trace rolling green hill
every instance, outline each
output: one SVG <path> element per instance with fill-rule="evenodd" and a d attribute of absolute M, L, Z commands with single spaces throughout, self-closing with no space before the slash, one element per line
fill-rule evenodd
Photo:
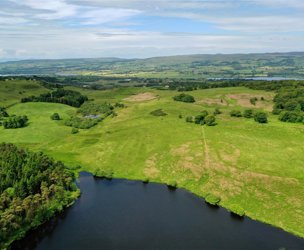
<path fill-rule="evenodd" d="M 114 172 L 114 177 L 152 181 L 164 183 L 176 182 L 179 187 L 185 188 L 202 197 L 213 195 L 220 198 L 220 205 L 228 209 L 239 207 L 251 218 L 268 223 L 300 236 L 304 237 L 304 225 L 298 222 L 304 221 L 304 173 L 303 169 L 304 153 L 303 145 L 304 135 L 303 124 L 294 124 L 279 122 L 277 116 L 271 115 L 273 93 L 260 90 L 251 90 L 243 87 L 200 90 L 187 92 L 195 98 L 195 103 L 176 102 L 171 98 L 179 92 L 168 90 L 164 91 L 147 88 L 119 88 L 102 91 L 70 87 L 66 89 L 78 90 L 96 103 L 108 102 L 112 104 L 119 102 L 125 104 L 125 108 L 115 108 L 116 116 L 107 118 L 96 126 L 88 130 L 81 130 L 76 134 L 71 134 L 71 128 L 64 125 L 64 121 L 78 110 L 69 106 L 52 103 L 18 103 L 7 110 L 10 114 L 27 115 L 29 119 L 29 126 L 14 130 L 0 128 L 0 142 L 10 142 L 37 151 L 42 151 L 58 160 L 62 161 L 74 169 L 80 165 L 82 170 L 94 172 L 99 169 Z M 217 125 L 209 127 L 185 122 L 186 116 L 195 116 L 203 110 L 212 113 L 218 107 L 222 113 L 217 116 Z M 260 124 L 251 119 L 231 117 L 229 113 L 233 110 L 243 111 L 248 108 L 267 111 L 269 115 L 269 124 Z M 5 93 L 1 91 L 0 105 L 15 103 L 19 97 L 18 92 L 25 83 L 21 81 L 11 85 L 14 90 Z M 167 116 L 155 116 L 150 113 L 161 108 Z M 51 120 L 50 116 L 56 112 L 64 119 L 57 121 Z M 254 96 L 258 99 L 255 106 L 249 102 Z M 44 92 L 43 87 L 33 91 Z"/>

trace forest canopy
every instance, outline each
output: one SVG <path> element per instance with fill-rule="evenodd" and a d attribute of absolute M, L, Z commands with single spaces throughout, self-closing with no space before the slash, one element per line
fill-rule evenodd
<path fill-rule="evenodd" d="M 87 96 L 85 96 L 80 93 L 76 91 L 70 90 L 66 90 L 62 88 L 61 88 L 54 91 L 44 94 L 37 96 L 26 97 L 21 99 L 21 102 L 42 102 L 59 103 L 68 105 L 74 107 L 80 107 L 84 102 L 88 100 Z"/>
<path fill-rule="evenodd" d="M 63 163 L 55 161 L 42 153 L 33 153 L 23 149 L 18 148 L 12 144 L 6 144 L 2 143 L 0 146 L 0 242 L 0 249 L 7 247 L 13 241 L 22 237 L 30 228 L 38 226 L 68 205 L 77 197 L 78 193 L 75 183 L 74 184 L 75 177 L 73 173 L 67 170 Z"/>

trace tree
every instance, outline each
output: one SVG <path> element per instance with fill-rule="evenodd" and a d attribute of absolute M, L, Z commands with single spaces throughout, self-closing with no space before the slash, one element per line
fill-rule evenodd
<path fill-rule="evenodd" d="M 51 115 L 51 119 L 54 120 L 60 120 L 61 119 L 58 113 L 55 113 Z"/>
<path fill-rule="evenodd" d="M 204 124 L 205 123 L 204 118 L 205 120 L 205 116 L 203 115 L 198 115 L 194 117 L 196 118 L 194 120 L 195 124 Z"/>
<path fill-rule="evenodd" d="M 250 98 L 250 102 L 252 105 L 256 105 L 256 103 L 258 100 L 255 96 L 254 98 Z"/>
<path fill-rule="evenodd" d="M 243 117 L 248 118 L 252 118 L 253 116 L 253 110 L 251 109 L 246 109 L 245 111 L 244 109 L 243 116 Z"/>
<path fill-rule="evenodd" d="M 254 116 L 254 120 L 259 123 L 267 123 L 268 121 L 267 114 L 264 112 L 257 112 Z"/>
<path fill-rule="evenodd" d="M 216 119 L 214 115 L 209 115 L 207 116 L 206 116 L 204 120 L 206 125 L 209 126 L 215 126 L 216 124 Z"/>

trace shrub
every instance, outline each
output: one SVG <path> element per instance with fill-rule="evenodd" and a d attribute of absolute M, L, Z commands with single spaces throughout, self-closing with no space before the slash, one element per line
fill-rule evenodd
<path fill-rule="evenodd" d="M 245 111 L 244 109 L 243 116 L 243 117 L 248 118 L 252 118 L 253 116 L 253 110 L 251 109 L 246 109 Z"/>
<path fill-rule="evenodd" d="M 207 110 L 203 110 L 202 112 L 201 110 L 201 115 L 205 117 L 210 114 L 209 113 Z"/>
<path fill-rule="evenodd" d="M 214 112 L 213 113 L 214 115 L 218 115 L 222 113 L 219 109 L 220 108 L 215 108 Z"/>
<path fill-rule="evenodd" d="M 255 96 L 254 98 L 250 98 L 250 102 L 252 105 L 256 105 L 256 103 L 258 100 Z"/>
<path fill-rule="evenodd" d="M 147 177 L 143 179 L 143 183 L 145 183 L 146 184 L 150 182 L 148 181 L 150 181 L 148 177 Z"/>
<path fill-rule="evenodd" d="M 171 181 L 167 183 L 167 186 L 172 189 L 176 189 L 178 185 L 176 181 Z"/>
<path fill-rule="evenodd" d="M 205 198 L 206 202 L 210 204 L 215 206 L 219 204 L 221 200 L 220 198 L 212 194 L 207 194 L 207 196 Z"/>
<path fill-rule="evenodd" d="M 65 125 L 68 126 L 81 129 L 88 129 L 96 125 L 101 121 L 102 121 L 102 118 L 87 118 L 75 117 L 71 117 L 70 119 L 65 121 Z"/>
<path fill-rule="evenodd" d="M 245 212 L 243 208 L 236 204 L 232 204 L 229 209 L 230 212 L 241 217 L 245 216 Z"/>
<path fill-rule="evenodd" d="M 279 117 L 279 120 L 285 122 L 295 123 L 304 121 L 304 114 L 298 113 L 299 112 L 288 111 L 284 111 L 283 113 L 282 111 Z"/>
<path fill-rule="evenodd" d="M 76 128 L 72 128 L 71 133 L 71 134 L 75 134 L 79 133 L 79 130 Z"/>
<path fill-rule="evenodd" d="M 111 179 L 113 178 L 113 171 L 111 170 L 103 170 L 99 168 L 93 173 L 94 177 L 102 178 Z"/>
<path fill-rule="evenodd" d="M 186 94 L 182 93 L 178 95 L 173 97 L 173 100 L 182 102 L 191 103 L 195 102 L 195 100 L 193 96 Z"/>
<path fill-rule="evenodd" d="M 165 116 L 168 114 L 166 113 L 161 109 L 156 109 L 158 110 L 155 110 L 149 113 L 152 115 L 155 116 Z"/>
<path fill-rule="evenodd" d="M 204 123 L 205 116 L 201 115 L 196 115 L 198 116 L 195 116 L 194 120 L 195 124 L 204 124 L 205 122 Z"/>
<path fill-rule="evenodd" d="M 208 111 L 204 110 L 203 110 L 200 115 L 195 116 L 194 122 L 197 124 L 205 124 L 205 119 L 208 115 L 209 114 Z"/>
<path fill-rule="evenodd" d="M 264 112 L 257 112 L 254 116 L 254 120 L 259 123 L 267 123 L 268 121 L 267 114 Z"/>
<path fill-rule="evenodd" d="M 230 113 L 230 116 L 233 117 L 242 117 L 242 113 L 240 111 L 236 110 L 232 110 Z"/>
<path fill-rule="evenodd" d="M 58 113 L 53 113 L 55 114 L 51 115 L 51 119 L 54 120 L 60 120 L 60 117 Z"/>
<path fill-rule="evenodd" d="M 214 115 L 207 115 L 209 116 L 205 117 L 204 121 L 207 126 L 215 126 L 216 124 L 216 119 Z"/>
<path fill-rule="evenodd" d="M 5 108 L 1 107 L 0 108 L 0 118 L 6 117 L 10 117 L 9 116 Z"/>
<path fill-rule="evenodd" d="M 193 121 L 193 117 L 191 116 L 187 116 L 189 117 L 186 117 L 185 121 L 186 119 L 186 122 L 192 123 Z"/>

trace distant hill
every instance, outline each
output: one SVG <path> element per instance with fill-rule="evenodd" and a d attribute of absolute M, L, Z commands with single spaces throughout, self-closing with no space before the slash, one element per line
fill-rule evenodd
<path fill-rule="evenodd" d="M 145 77 L 150 78 L 156 77 L 189 78 L 235 78 L 258 77 L 275 77 L 304 78 L 304 52 L 293 52 L 289 53 L 242 54 L 189 55 L 161 57 L 142 59 L 99 58 L 81 59 L 40 60 L 29 60 L 0 63 L 0 74 L 5 75 L 14 75 L 18 74 L 33 75 L 46 74 L 50 75 L 54 74 L 81 75 L 115 76 L 122 77 Z"/>

